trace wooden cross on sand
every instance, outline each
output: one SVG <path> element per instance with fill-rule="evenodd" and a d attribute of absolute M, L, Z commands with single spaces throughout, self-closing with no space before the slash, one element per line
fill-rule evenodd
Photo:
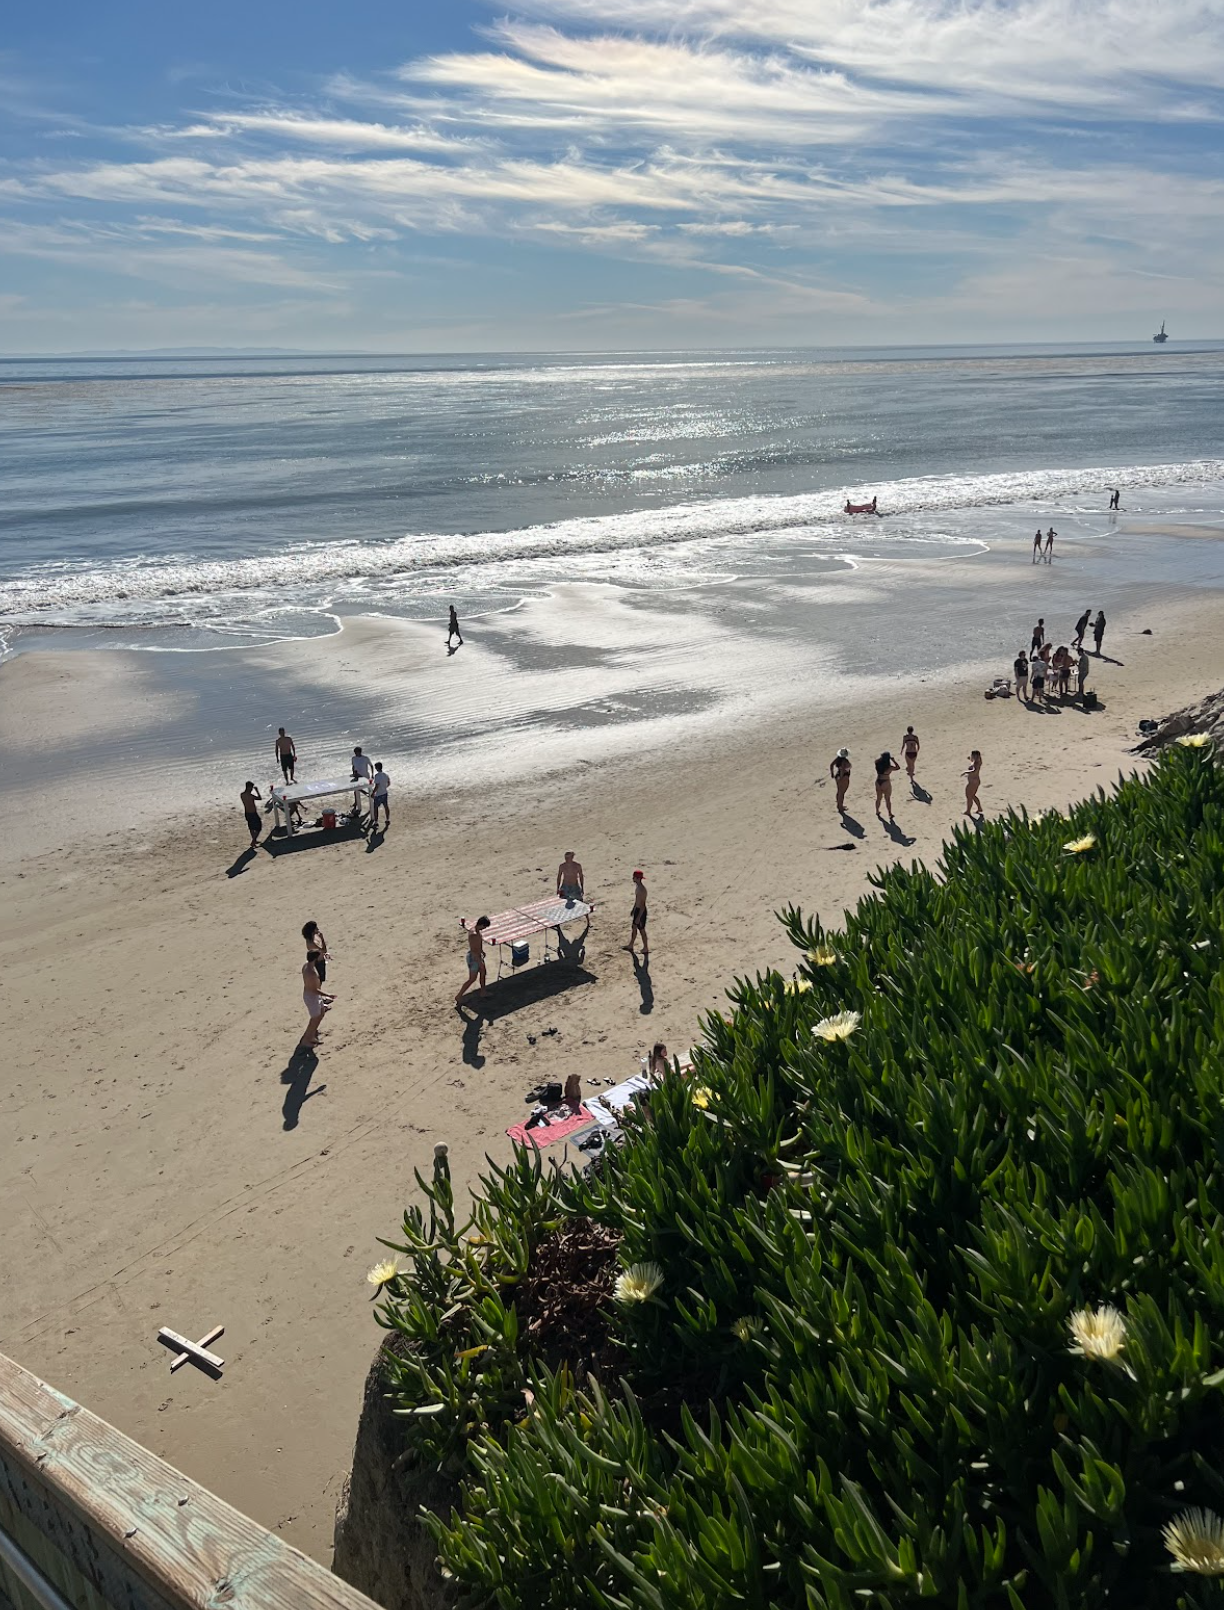
<path fill-rule="evenodd" d="M 216 1378 L 220 1376 L 225 1360 L 206 1349 L 224 1333 L 224 1326 L 217 1326 L 201 1338 L 199 1342 L 195 1342 L 165 1327 L 159 1329 L 158 1340 L 164 1345 L 178 1350 L 170 1365 L 171 1374 L 186 1363 L 190 1362 Z"/>

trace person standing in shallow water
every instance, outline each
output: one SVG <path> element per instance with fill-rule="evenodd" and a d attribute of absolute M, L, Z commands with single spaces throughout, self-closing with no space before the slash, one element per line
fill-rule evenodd
<path fill-rule="evenodd" d="M 851 776 L 851 761 L 847 748 L 841 748 L 830 764 L 830 775 L 836 784 L 836 808 L 840 815 L 845 815 L 845 799 Z"/>
<path fill-rule="evenodd" d="M 1043 537 L 1042 531 L 1038 527 L 1033 542 L 1032 563 L 1036 564 L 1040 561 Z"/>
<path fill-rule="evenodd" d="M 962 775 L 966 780 L 965 798 L 966 802 L 964 814 L 972 817 L 975 813 L 981 819 L 984 814 L 978 795 L 982 765 L 981 752 L 975 749 L 969 754 L 969 767 Z"/>
<path fill-rule="evenodd" d="M 451 604 L 449 611 L 447 646 L 450 647 L 452 638 L 457 637 L 459 646 L 463 646 L 463 640 L 455 607 Z"/>
<path fill-rule="evenodd" d="M 1044 556 L 1047 563 L 1051 563 L 1053 558 L 1054 541 L 1056 533 L 1052 526 L 1047 532 L 1045 542 Z"/>

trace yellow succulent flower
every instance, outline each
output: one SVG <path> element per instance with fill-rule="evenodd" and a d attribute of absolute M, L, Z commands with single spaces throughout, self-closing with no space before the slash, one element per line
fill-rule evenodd
<path fill-rule="evenodd" d="M 647 1262 L 632 1265 L 618 1276 L 613 1292 L 616 1300 L 623 1303 L 644 1303 L 650 1300 L 662 1285 L 664 1278 L 662 1270 L 657 1263 Z"/>
<path fill-rule="evenodd" d="M 1210 1510 L 1195 1508 L 1183 1512 L 1164 1527 L 1163 1534 L 1164 1544 L 1174 1559 L 1173 1570 L 1213 1576 L 1224 1575 L 1224 1520 Z"/>
<path fill-rule="evenodd" d="M 731 1328 L 732 1332 L 741 1343 L 746 1343 L 763 1329 L 762 1322 L 757 1318 L 750 1316 L 746 1316 L 738 1319 L 732 1323 Z"/>
<path fill-rule="evenodd" d="M 812 1032 L 815 1037 L 829 1042 L 848 1039 L 858 1028 L 861 1022 L 861 1014 L 856 1011 L 843 1011 L 822 1019 L 813 1026 Z"/>
<path fill-rule="evenodd" d="M 1109 1304 L 1093 1310 L 1079 1309 L 1070 1316 L 1069 1325 L 1072 1337 L 1071 1351 L 1084 1357 L 1114 1364 L 1118 1363 L 1126 1340 L 1126 1322 L 1119 1310 Z"/>
<path fill-rule="evenodd" d="M 397 1259 L 391 1258 L 378 1263 L 369 1270 L 366 1278 L 371 1285 L 381 1288 L 397 1277 L 401 1272 Z"/>
<path fill-rule="evenodd" d="M 694 1106 L 702 1110 L 708 1109 L 712 1099 L 712 1092 L 708 1086 L 697 1086 L 692 1091 L 692 1099 Z"/>
<path fill-rule="evenodd" d="M 799 978 L 795 978 L 786 982 L 785 989 L 787 993 L 800 994 L 811 991 L 813 986 L 810 980 Z"/>
<path fill-rule="evenodd" d="M 1078 839 L 1063 844 L 1063 850 L 1068 853 L 1077 854 L 1082 854 L 1092 850 L 1096 846 L 1097 840 L 1095 834 L 1089 833 Z"/>
<path fill-rule="evenodd" d="M 1212 742 L 1211 735 L 1204 733 L 1193 733 L 1184 735 L 1176 739 L 1176 743 L 1181 747 L 1198 749 L 1208 747 Z"/>
<path fill-rule="evenodd" d="M 834 965 L 839 959 L 838 955 L 832 946 L 822 944 L 808 951 L 807 958 L 813 965 L 822 967 Z"/>

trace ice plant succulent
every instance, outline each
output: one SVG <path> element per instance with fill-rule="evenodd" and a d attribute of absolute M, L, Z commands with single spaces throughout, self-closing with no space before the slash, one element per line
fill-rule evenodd
<path fill-rule="evenodd" d="M 1072 1314 L 1068 1323 L 1072 1338 L 1071 1351 L 1085 1357 L 1117 1365 L 1126 1340 L 1126 1322 L 1119 1310 L 1111 1305 L 1105 1305 L 1094 1310 L 1079 1309 Z"/>
<path fill-rule="evenodd" d="M 378 1288 L 385 1286 L 401 1273 L 397 1259 L 391 1258 L 378 1263 L 369 1270 L 366 1278 L 369 1283 Z"/>
<path fill-rule="evenodd" d="M 1194 1508 L 1182 1512 L 1163 1528 L 1163 1540 L 1174 1561 L 1173 1570 L 1215 1576 L 1224 1575 L 1224 1521 L 1214 1512 L 1201 1508 Z"/>
<path fill-rule="evenodd" d="M 659 1265 L 653 1262 L 645 1262 L 632 1265 L 620 1274 L 615 1283 L 614 1294 L 617 1301 L 623 1303 L 644 1303 L 649 1301 L 663 1284 L 663 1272 Z"/>
<path fill-rule="evenodd" d="M 822 1019 L 813 1026 L 812 1033 L 815 1037 L 829 1042 L 848 1039 L 857 1029 L 861 1022 L 861 1015 L 858 1011 L 845 1010 Z"/>
<path fill-rule="evenodd" d="M 1192 733 L 1177 737 L 1176 742 L 1180 747 L 1199 749 L 1208 747 L 1212 742 L 1211 735 L 1204 733 Z"/>
<path fill-rule="evenodd" d="M 785 989 L 787 993 L 800 994 L 811 991 L 813 987 L 811 981 L 803 978 L 794 978 L 786 982 Z"/>
<path fill-rule="evenodd" d="M 1089 833 L 1079 838 L 1068 842 L 1063 845 L 1064 852 L 1074 854 L 1084 854 L 1096 847 L 1097 840 L 1095 834 Z"/>
<path fill-rule="evenodd" d="M 703 1085 L 693 1088 L 691 1098 L 694 1106 L 702 1110 L 709 1108 L 712 1097 L 712 1093 L 709 1087 Z"/>
<path fill-rule="evenodd" d="M 815 966 L 824 967 L 834 965 L 839 959 L 836 951 L 832 946 L 821 944 L 807 952 L 807 959 Z"/>

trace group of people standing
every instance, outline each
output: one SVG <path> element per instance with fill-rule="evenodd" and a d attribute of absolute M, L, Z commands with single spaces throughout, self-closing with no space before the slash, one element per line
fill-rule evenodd
<path fill-rule="evenodd" d="M 1030 649 L 1027 655 L 1021 648 L 1013 664 L 1016 697 L 1026 703 L 1043 703 L 1052 691 L 1064 699 L 1069 695 L 1072 675 L 1076 677 L 1076 697 L 1083 699 L 1091 668 L 1088 652 L 1083 644 L 1091 620 L 1096 655 L 1101 656 L 1106 623 L 1103 609 L 1098 611 L 1094 622 L 1090 607 L 1077 620 L 1070 648 L 1065 645 L 1054 648 L 1046 634 L 1044 617 L 1039 618 L 1032 631 Z"/>
<path fill-rule="evenodd" d="M 874 760 L 875 780 L 875 814 L 882 820 L 886 811 L 889 823 L 896 823 L 892 805 L 892 779 L 901 769 L 901 763 L 886 749 Z M 846 817 L 845 802 L 852 774 L 852 764 L 848 749 L 842 747 L 831 761 L 829 770 L 836 787 L 835 803 L 839 816 Z M 978 796 L 982 765 L 981 751 L 975 749 L 969 754 L 967 770 L 961 774 L 966 780 L 966 801 L 964 814 L 981 816 L 983 812 Z M 920 740 L 913 726 L 909 725 L 900 743 L 900 750 L 908 779 L 915 794 L 920 793 L 916 777 L 916 766 L 921 747 Z"/>
<path fill-rule="evenodd" d="M 370 785 L 371 827 L 376 830 L 381 812 L 384 828 L 389 826 L 389 792 L 391 779 L 382 762 L 372 762 L 359 744 L 351 755 L 351 777 L 354 782 L 362 781 Z M 251 837 L 250 849 L 258 848 L 262 825 L 259 807 L 265 796 L 254 783 L 248 780 L 240 794 L 240 801 Z M 293 739 L 282 726 L 278 731 L 274 751 L 286 785 L 296 782 L 296 747 Z M 296 821 L 300 821 L 300 809 L 295 801 L 289 807 Z"/>

